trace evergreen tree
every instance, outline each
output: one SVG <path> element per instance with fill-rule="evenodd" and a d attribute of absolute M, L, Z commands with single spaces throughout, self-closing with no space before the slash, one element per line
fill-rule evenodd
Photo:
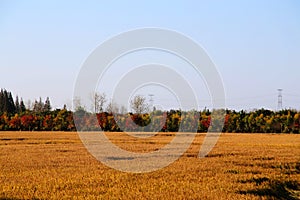
<path fill-rule="evenodd" d="M 18 96 L 16 96 L 15 104 L 16 112 L 19 113 L 20 113 L 21 109 L 20 111 L 20 105 Z"/>
<path fill-rule="evenodd" d="M 5 111 L 3 111 L 4 109 L 4 94 L 3 89 L 1 89 L 0 96 L 0 111 L 1 113 Z"/>
<path fill-rule="evenodd" d="M 25 112 L 26 110 L 26 108 L 22 98 L 21 97 L 20 106 L 20 112 Z"/>
<path fill-rule="evenodd" d="M 15 113 L 16 111 L 15 103 L 14 102 L 11 92 L 8 92 L 8 101 L 7 99 L 8 103 L 8 108 L 7 112 L 11 114 Z"/>
<path fill-rule="evenodd" d="M 5 112 L 11 114 L 15 113 L 16 112 L 16 108 L 11 92 L 6 91 L 8 90 L 2 89 L 1 88 L 0 97 L 0 112 Z"/>
<path fill-rule="evenodd" d="M 43 104 L 42 100 L 40 96 L 39 101 L 35 100 L 35 102 L 33 106 L 33 111 L 36 112 L 42 112 L 44 108 L 44 102 Z"/>
<path fill-rule="evenodd" d="M 47 112 L 51 111 L 51 105 L 49 97 L 48 96 L 45 102 L 43 111 Z"/>
<path fill-rule="evenodd" d="M 8 95 L 6 90 L 4 90 L 3 93 L 3 112 L 7 112 L 8 108 Z"/>
<path fill-rule="evenodd" d="M 36 99 L 35 102 L 33 104 L 33 110 L 34 112 L 38 112 L 38 101 Z"/>

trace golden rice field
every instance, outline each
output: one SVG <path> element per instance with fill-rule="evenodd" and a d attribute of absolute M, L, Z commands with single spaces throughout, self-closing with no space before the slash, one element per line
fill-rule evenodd
<path fill-rule="evenodd" d="M 167 167 L 153 172 L 136 174 L 117 171 L 106 166 L 89 154 L 76 133 L 72 132 L 0 132 L 0 199 L 300 199 L 300 135 L 274 134 L 222 134 L 217 144 L 207 157 L 200 160 L 197 156 L 205 134 L 198 134 L 190 147 L 182 157 Z M 162 147 L 174 137 L 174 133 L 161 133 L 151 138 L 143 139 L 136 138 L 120 133 L 106 133 L 110 140 L 122 148 L 136 152 L 148 152 Z"/>

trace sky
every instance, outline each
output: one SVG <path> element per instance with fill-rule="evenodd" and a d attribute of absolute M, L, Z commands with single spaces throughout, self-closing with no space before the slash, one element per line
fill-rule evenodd
<path fill-rule="evenodd" d="M 202 46 L 216 66 L 222 78 L 226 96 L 226 106 L 230 109 L 242 109 L 249 110 L 261 108 L 277 110 L 277 88 L 283 88 L 283 108 L 291 108 L 300 109 L 300 89 L 299 85 L 300 69 L 300 2 L 296 0 L 260 0 L 194 1 L 54 1 L 20 1 L 0 0 L 0 88 L 5 88 L 26 101 L 49 97 L 53 107 L 59 108 L 66 104 L 71 107 L 75 82 L 83 64 L 90 54 L 103 42 L 116 35 L 129 30 L 147 27 L 155 27 L 177 31 L 189 37 Z M 153 98 L 155 104 L 169 104 L 176 107 L 171 93 L 167 96 L 158 89 L 144 89 L 144 94 L 157 92 Z M 210 101 L 207 90 L 200 94 L 203 88 L 199 86 L 200 107 L 210 106 Z M 113 78 L 113 74 L 119 74 L 117 65 L 114 70 L 106 79 Z M 203 85 L 203 80 L 199 80 L 199 85 Z"/>

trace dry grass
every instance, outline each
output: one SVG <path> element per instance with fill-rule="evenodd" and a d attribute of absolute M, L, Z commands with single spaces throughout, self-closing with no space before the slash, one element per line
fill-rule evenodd
<path fill-rule="evenodd" d="M 0 199 L 298 199 L 300 187 L 300 135 L 245 134 L 223 134 L 212 152 L 205 159 L 198 159 L 197 155 L 205 135 L 198 135 L 188 151 L 177 161 L 164 169 L 150 173 L 138 174 L 125 173 L 110 169 L 93 158 L 86 150 L 79 139 L 76 133 L 52 132 L 0 132 Z M 152 138 L 144 139 L 134 139 L 121 133 L 107 133 L 110 139 L 122 148 L 137 152 L 147 152 L 160 148 L 172 139 L 174 134 L 166 134 L 162 133 Z"/>

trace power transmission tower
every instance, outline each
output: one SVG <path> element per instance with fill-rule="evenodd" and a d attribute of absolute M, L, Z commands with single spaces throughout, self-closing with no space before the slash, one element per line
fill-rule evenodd
<path fill-rule="evenodd" d="M 150 98 L 149 103 L 150 101 L 150 107 L 152 110 L 153 112 L 153 104 L 154 106 L 153 102 L 154 102 L 153 98 L 154 94 L 150 94 L 148 95 Z"/>
<path fill-rule="evenodd" d="M 277 89 L 278 91 L 278 104 L 277 108 L 278 110 L 282 110 L 282 106 L 283 108 L 282 103 L 282 89 Z"/>

